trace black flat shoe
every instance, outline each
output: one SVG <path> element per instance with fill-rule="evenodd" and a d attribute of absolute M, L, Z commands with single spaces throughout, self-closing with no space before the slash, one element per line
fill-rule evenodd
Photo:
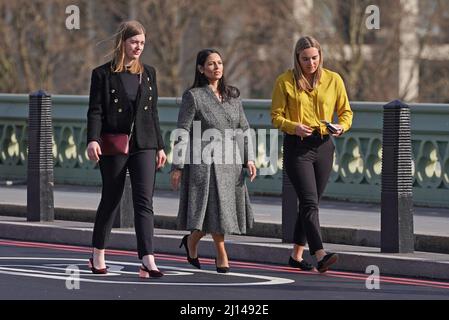
<path fill-rule="evenodd" d="M 300 262 L 294 259 L 290 256 L 288 262 L 289 266 L 294 267 L 292 268 L 297 268 L 304 271 L 310 271 L 314 269 L 314 266 L 306 261 L 304 259 Z"/>
<path fill-rule="evenodd" d="M 217 261 L 215 257 L 216 272 L 217 271 L 219 273 L 228 273 L 230 271 L 230 267 L 218 267 L 217 265 Z"/>
<path fill-rule="evenodd" d="M 320 273 L 323 273 L 327 271 L 331 265 L 337 262 L 338 260 L 338 255 L 334 253 L 329 253 L 325 255 L 322 260 L 319 261 L 317 265 L 317 268 Z"/>
<path fill-rule="evenodd" d="M 187 257 L 187 261 L 192 265 L 199 269 L 201 269 L 201 265 L 198 258 L 191 258 L 189 252 L 187 241 L 189 235 L 185 235 L 182 239 L 181 243 L 179 247 L 180 249 L 183 245 L 185 248 Z"/>

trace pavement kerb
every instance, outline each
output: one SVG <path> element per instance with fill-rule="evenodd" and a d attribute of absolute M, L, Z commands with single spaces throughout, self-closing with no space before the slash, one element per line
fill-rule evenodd
<path fill-rule="evenodd" d="M 382 275 L 390 275 L 449 280 L 449 262 L 447 258 L 440 260 L 433 260 L 404 255 L 386 254 L 380 253 L 378 249 L 367 247 L 363 248 L 359 247 L 339 246 L 337 250 L 332 250 L 339 253 L 339 261 L 335 266 L 334 270 L 364 273 L 369 265 L 379 266 Z M 7 239 L 76 245 L 90 247 L 92 235 L 92 227 L 67 227 L 53 223 L 38 223 L 14 221 L 0 221 L 0 238 Z M 232 264 L 232 260 L 286 265 L 287 260 L 291 250 L 291 244 L 282 243 L 280 239 L 230 236 L 227 242 L 227 250 Z M 165 233 L 159 229 L 154 238 L 154 247 L 156 253 L 176 254 L 182 256 L 186 255 L 184 249 L 178 247 L 183 233 L 170 230 Z M 135 233 L 129 229 L 114 229 L 111 235 L 108 248 L 112 249 L 129 250 L 136 251 Z M 201 258 L 212 258 L 216 255 L 213 242 L 209 239 L 204 239 L 200 245 Z M 311 259 L 308 253 L 306 251 L 306 258 Z"/>
<path fill-rule="evenodd" d="M 380 230 L 361 229 L 355 228 L 330 226 L 322 225 L 322 236 L 324 242 L 329 243 L 357 246 L 376 247 L 380 247 Z M 415 234 L 415 251 L 440 253 L 449 254 L 449 237 L 438 235 L 433 235 Z M 96 211 L 94 210 L 70 208 L 55 208 L 55 220 L 87 222 L 94 222 Z M 282 239 L 282 229 L 280 224 L 270 223 L 255 222 L 254 227 L 248 230 L 247 235 L 250 236 Z M 0 216 L 26 217 L 27 206 L 8 204 L 0 204 Z M 155 227 L 162 229 L 176 230 L 176 218 L 172 216 L 167 216 L 155 215 Z"/>

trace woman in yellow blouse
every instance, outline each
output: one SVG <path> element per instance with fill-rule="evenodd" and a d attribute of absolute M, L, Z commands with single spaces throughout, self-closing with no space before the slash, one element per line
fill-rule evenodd
<path fill-rule="evenodd" d="M 339 259 L 336 253 L 326 253 L 323 248 L 318 213 L 319 202 L 328 181 L 332 168 L 335 147 L 330 136 L 339 137 L 351 127 L 353 115 L 342 78 L 336 73 L 323 68 L 323 55 L 321 47 L 317 40 L 307 36 L 299 39 L 294 49 L 294 68 L 282 74 L 277 78 L 272 97 L 272 106 L 271 113 L 273 125 L 285 133 L 284 142 L 284 164 L 286 172 L 296 191 L 299 201 L 299 211 L 294 233 L 294 247 L 289 260 L 289 265 L 303 270 L 314 270 L 313 265 L 306 261 L 302 257 L 306 242 L 308 242 L 310 254 L 316 258 L 318 272 L 324 272 Z M 338 123 L 332 123 L 335 112 L 338 117 Z"/>

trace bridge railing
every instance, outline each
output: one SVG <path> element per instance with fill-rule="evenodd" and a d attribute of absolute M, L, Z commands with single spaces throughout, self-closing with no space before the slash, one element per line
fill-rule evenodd
<path fill-rule="evenodd" d="M 352 129 L 340 138 L 335 139 L 336 151 L 332 175 L 325 193 L 326 197 L 342 200 L 380 202 L 380 188 L 382 147 L 382 110 L 383 102 L 351 102 L 355 117 Z M 422 205 L 449 207 L 449 105 L 443 104 L 411 104 L 414 183 L 414 203 Z M 88 96 L 53 95 L 52 98 L 53 108 L 52 112 L 54 133 L 53 138 L 53 150 L 55 183 L 66 184 L 97 185 L 102 182 L 97 165 L 88 160 L 86 152 L 86 120 Z M 26 180 L 27 140 L 28 94 L 0 94 L 0 180 Z M 170 162 L 172 157 L 171 131 L 175 128 L 181 98 L 160 98 L 158 106 L 162 133 L 167 145 L 166 151 Z M 278 132 L 278 141 L 277 172 L 273 175 L 260 176 L 252 183 L 247 183 L 251 193 L 277 195 L 281 194 L 282 180 L 282 133 Z M 269 135 L 271 127 L 270 100 L 244 100 L 243 104 L 248 119 L 253 129 L 266 129 L 266 141 L 270 142 Z M 260 137 L 257 140 L 257 167 L 268 167 L 270 145 L 265 145 Z M 157 176 L 157 188 L 169 189 L 169 175 L 170 165 L 166 165 Z"/>

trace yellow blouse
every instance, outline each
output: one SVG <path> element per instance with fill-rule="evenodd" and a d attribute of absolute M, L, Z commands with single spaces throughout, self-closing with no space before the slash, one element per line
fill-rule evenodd
<path fill-rule="evenodd" d="M 295 84 L 292 69 L 282 74 L 277 78 L 272 95 L 272 103 L 271 112 L 272 122 L 274 126 L 291 135 L 295 135 L 295 127 L 299 124 L 303 124 L 319 131 L 321 135 L 328 135 L 325 125 L 319 121 L 324 120 L 332 123 L 334 112 L 337 112 L 338 118 L 338 122 L 343 128 L 345 132 L 351 127 L 353 115 L 343 81 L 339 74 L 323 68 L 321 78 L 316 88 L 312 92 L 304 91 L 300 91 Z"/>

